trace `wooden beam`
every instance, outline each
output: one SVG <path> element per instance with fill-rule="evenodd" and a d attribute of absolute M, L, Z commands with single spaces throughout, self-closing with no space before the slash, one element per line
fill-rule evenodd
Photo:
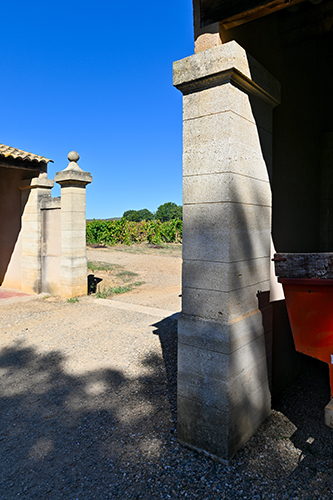
<path fill-rule="evenodd" d="M 28 170 L 42 172 L 46 172 L 47 170 L 47 164 L 42 162 L 25 162 L 17 160 L 11 160 L 9 159 L 5 161 L 1 160 L 0 161 L 0 167 L 11 168 L 19 169 L 24 170 Z"/>
<path fill-rule="evenodd" d="M 274 255 L 275 270 L 276 276 L 287 278 L 310 278 L 333 279 L 333 253 L 279 253 Z"/>
<path fill-rule="evenodd" d="M 251 9 L 247 11 L 220 21 L 220 22 L 224 28 L 229 29 L 259 18 L 271 14 L 275 12 L 300 3 L 305 0 L 274 0 L 268 2 L 264 5 Z"/>
<path fill-rule="evenodd" d="M 285 8 L 295 5 L 304 1 L 304 0 L 200 0 L 200 24 L 202 28 L 219 21 L 223 27 L 228 29 L 242 24 Z"/>

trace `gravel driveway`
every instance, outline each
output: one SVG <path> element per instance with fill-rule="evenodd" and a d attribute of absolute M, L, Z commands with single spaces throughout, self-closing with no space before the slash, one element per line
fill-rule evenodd
<path fill-rule="evenodd" d="M 20 498 L 81 500 L 100 499 L 165 499 L 169 498 L 208 499 L 242 498 L 247 499 L 331 499 L 333 495 L 333 431 L 323 424 L 323 410 L 328 400 L 328 383 L 327 366 L 312 360 L 306 363 L 304 372 L 274 403 L 274 410 L 253 438 L 237 453 L 228 468 L 177 444 L 176 368 L 178 296 L 149 304 L 147 292 L 140 300 L 140 289 L 112 300 L 97 299 L 90 295 L 72 303 L 52 297 L 1 301 L 0 402 L 1 406 L 0 445 L 1 455 L 0 500 Z M 161 256 L 156 273 L 167 286 L 179 286 L 161 269 L 163 258 L 166 268 L 173 265 L 166 254 Z M 136 264 L 119 260 L 122 266 L 133 270 Z M 152 263 L 151 255 L 147 253 L 145 258 Z M 173 255 L 170 259 L 181 259 Z"/>

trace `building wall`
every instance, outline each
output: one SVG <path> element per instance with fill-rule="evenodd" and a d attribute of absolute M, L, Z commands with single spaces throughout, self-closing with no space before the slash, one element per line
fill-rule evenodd
<path fill-rule="evenodd" d="M 21 192 L 19 188 L 19 182 L 25 179 L 35 177 L 39 174 L 30 171 L 11 168 L 0 167 L 0 269 L 0 285 L 20 289 L 21 287 L 21 267 L 20 263 L 22 246 L 20 237 L 22 208 L 21 197 Z"/>

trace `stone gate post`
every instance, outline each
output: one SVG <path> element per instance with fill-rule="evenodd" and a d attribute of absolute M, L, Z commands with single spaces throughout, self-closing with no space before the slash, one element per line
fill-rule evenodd
<path fill-rule="evenodd" d="M 26 292 L 31 293 L 41 293 L 42 282 L 41 269 L 42 220 L 40 207 L 43 199 L 51 199 L 51 190 L 54 184 L 53 180 L 47 179 L 47 173 L 42 173 L 37 177 L 21 181 L 18 186 L 21 190 L 22 208 L 22 230 L 21 228 L 22 242 L 21 273 L 21 289 Z"/>
<path fill-rule="evenodd" d="M 85 186 L 91 182 L 92 178 L 91 174 L 82 170 L 77 163 L 79 156 L 77 152 L 73 151 L 68 154 L 68 158 L 70 162 L 67 168 L 55 174 L 55 181 L 61 185 L 61 249 L 60 272 L 60 281 L 61 295 L 68 298 L 81 295 L 87 294 L 87 269 L 86 246 L 86 197 Z"/>
<path fill-rule="evenodd" d="M 271 194 L 269 175 L 272 158 L 272 110 L 280 101 L 280 84 L 238 44 L 233 41 L 174 63 L 174 85 L 184 94 L 183 105 L 183 304 L 179 320 L 178 355 L 178 436 L 180 441 L 195 449 L 203 451 L 227 463 L 236 451 L 254 432 L 270 411 L 269 375 L 271 323 L 263 312 L 267 310 L 270 272 Z"/>

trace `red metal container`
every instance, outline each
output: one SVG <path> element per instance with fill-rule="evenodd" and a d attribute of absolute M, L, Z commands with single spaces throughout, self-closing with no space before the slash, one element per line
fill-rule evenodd
<path fill-rule="evenodd" d="M 333 396 L 333 279 L 281 278 L 279 280 L 283 285 L 288 313 L 295 344 L 296 350 L 325 362 L 329 365 L 331 396 Z"/>

